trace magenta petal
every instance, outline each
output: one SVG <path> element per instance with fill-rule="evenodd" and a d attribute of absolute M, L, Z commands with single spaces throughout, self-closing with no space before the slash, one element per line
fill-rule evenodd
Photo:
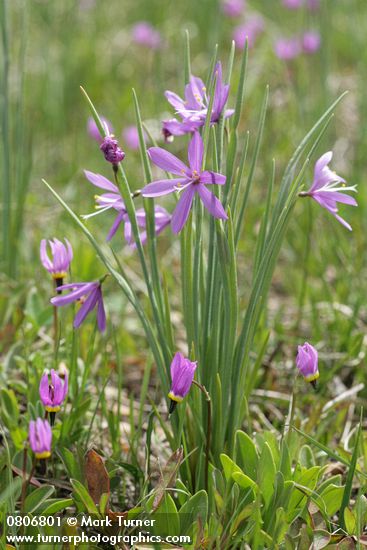
<path fill-rule="evenodd" d="M 119 194 L 119 191 L 116 185 L 111 182 L 106 178 L 100 174 L 96 174 L 92 172 L 85 170 L 84 171 L 85 175 L 88 180 L 94 185 L 100 188 L 115 192 Z"/>
<path fill-rule="evenodd" d="M 177 179 L 158 180 L 148 184 L 142 189 L 141 193 L 143 197 L 151 197 L 162 196 L 171 193 L 176 190 L 177 187 L 183 184 L 187 181 L 187 178 L 175 178 Z"/>
<path fill-rule="evenodd" d="M 101 290 L 99 290 L 98 306 L 97 313 L 97 321 L 98 327 L 101 332 L 104 332 L 106 328 L 106 318 L 103 301 L 102 294 Z"/>
<path fill-rule="evenodd" d="M 171 224 L 172 230 L 175 234 L 179 233 L 185 224 L 189 215 L 193 199 L 195 192 L 194 185 L 189 185 L 187 189 L 182 192 L 180 199 L 177 204 L 174 212 L 172 216 Z"/>
<path fill-rule="evenodd" d="M 41 261 L 43 265 L 47 270 L 51 270 L 53 269 L 53 265 L 48 256 L 47 251 L 47 243 L 45 239 L 42 239 L 40 245 L 40 255 Z"/>
<path fill-rule="evenodd" d="M 221 174 L 210 171 L 205 171 L 201 173 L 200 178 L 200 183 L 207 184 L 215 184 L 224 185 L 226 182 L 226 176 L 225 176 Z"/>
<path fill-rule="evenodd" d="M 189 171 L 185 164 L 179 159 L 175 156 L 169 152 L 161 148 L 157 147 L 153 147 L 148 149 L 148 154 L 153 163 L 165 171 L 178 175 L 188 175 Z"/>
<path fill-rule="evenodd" d="M 107 236 L 106 241 L 109 242 L 116 233 L 119 227 L 123 220 L 125 214 L 124 212 L 120 212 L 116 217 L 114 222 L 110 229 L 110 230 Z"/>
<path fill-rule="evenodd" d="M 182 98 L 181 98 L 175 93 L 170 91 L 166 91 L 164 95 L 171 105 L 178 111 L 179 111 L 184 108 L 185 108 L 185 103 Z"/>
<path fill-rule="evenodd" d="M 71 287 L 78 286 L 78 288 L 67 295 L 59 296 L 54 297 L 50 300 L 53 305 L 58 306 L 63 306 L 69 304 L 74 301 L 75 301 L 89 293 L 94 287 L 96 283 L 86 283 L 84 284 L 80 283 L 73 285 L 72 284 L 66 285 L 61 286 L 63 287 L 58 287 L 58 290 L 63 290 L 66 288 Z"/>
<path fill-rule="evenodd" d="M 85 301 L 81 306 L 74 319 L 74 328 L 78 328 L 82 323 L 85 319 L 88 314 L 93 310 L 97 302 L 98 298 L 98 287 L 90 293 L 88 297 Z"/>
<path fill-rule="evenodd" d="M 51 405 L 51 402 L 49 394 L 49 384 L 48 375 L 46 372 L 41 378 L 40 384 L 39 387 L 39 393 L 42 403 L 46 406 Z"/>
<path fill-rule="evenodd" d="M 323 199 L 327 201 L 334 201 L 345 204 L 353 206 L 358 206 L 358 204 L 355 198 L 351 196 L 341 193 L 343 192 L 331 191 L 321 191 L 317 193 L 318 197 Z"/>
<path fill-rule="evenodd" d="M 350 231 L 352 231 L 352 228 L 350 224 L 340 216 L 337 214 L 333 214 L 336 219 L 345 227 Z"/>
<path fill-rule="evenodd" d="M 203 141 L 199 133 L 200 132 L 194 132 L 192 139 L 190 141 L 188 148 L 188 157 L 189 163 L 191 170 L 200 173 L 202 169 L 203 155 L 204 149 L 203 145 Z"/>
<path fill-rule="evenodd" d="M 197 186 L 197 190 L 202 201 L 203 201 L 204 205 L 210 213 L 212 215 L 217 218 L 224 219 L 229 219 L 221 203 L 214 194 L 209 191 L 205 186 L 201 184 Z"/>
<path fill-rule="evenodd" d="M 324 154 L 319 158 L 315 164 L 314 175 L 314 179 L 318 179 L 322 174 L 323 169 L 331 162 L 333 156 L 333 152 L 329 151 Z"/>

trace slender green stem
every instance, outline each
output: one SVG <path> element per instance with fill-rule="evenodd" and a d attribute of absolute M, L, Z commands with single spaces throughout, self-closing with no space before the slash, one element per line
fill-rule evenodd
<path fill-rule="evenodd" d="M 207 493 L 209 488 L 209 468 L 210 448 L 211 442 L 212 420 L 212 413 L 211 398 L 208 392 L 204 386 L 195 380 L 193 380 L 193 384 L 198 387 L 203 394 L 205 398 L 207 405 L 207 422 L 206 443 L 206 447 L 205 470 L 205 488 Z"/>

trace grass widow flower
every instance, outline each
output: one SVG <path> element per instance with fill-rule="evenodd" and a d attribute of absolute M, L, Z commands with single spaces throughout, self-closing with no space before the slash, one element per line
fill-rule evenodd
<path fill-rule="evenodd" d="M 308 31 L 303 34 L 302 39 L 302 48 L 304 53 L 308 54 L 312 54 L 318 51 L 320 47 L 321 43 L 321 39 L 320 34 L 316 31 Z"/>
<path fill-rule="evenodd" d="M 318 353 L 316 349 L 310 344 L 306 342 L 302 346 L 298 346 L 298 351 L 296 359 L 296 365 L 299 371 L 307 382 L 310 382 L 315 388 L 316 384 L 316 380 L 319 378 L 318 363 Z"/>
<path fill-rule="evenodd" d="M 50 413 L 55 413 L 60 411 L 60 407 L 63 402 L 64 401 L 68 391 L 68 378 L 66 373 L 65 376 L 64 383 L 53 368 L 51 370 L 51 383 L 49 383 L 49 377 L 47 373 L 44 373 L 40 381 L 39 390 L 39 394 L 46 411 Z"/>
<path fill-rule="evenodd" d="M 42 239 L 40 245 L 40 258 L 42 263 L 45 268 L 52 276 L 55 281 L 56 287 L 60 287 L 61 286 L 66 275 L 73 257 L 73 251 L 71 245 L 65 237 L 65 244 L 55 238 L 54 240 L 49 240 L 48 243 L 50 247 L 52 256 L 52 261 L 49 257 L 47 251 L 47 243 L 46 239 Z"/>
<path fill-rule="evenodd" d="M 97 212 L 87 215 L 82 218 L 87 219 L 111 209 L 117 211 L 117 215 L 113 224 L 107 236 L 106 241 L 109 242 L 116 233 L 121 223 L 124 223 L 124 235 L 127 242 L 130 246 L 135 247 L 135 243 L 130 222 L 124 202 L 117 186 L 102 175 L 85 170 L 84 172 L 87 179 L 95 186 L 110 192 L 95 196 Z M 165 209 L 157 205 L 154 210 L 155 216 L 155 229 L 156 235 L 160 234 L 171 221 L 171 217 Z M 146 228 L 146 214 L 144 209 L 138 209 L 136 212 L 136 218 L 138 226 L 144 229 Z M 147 240 L 147 232 L 143 230 L 140 236 L 143 246 Z"/>
<path fill-rule="evenodd" d="M 35 455 L 37 459 L 44 459 L 49 458 L 51 454 L 52 436 L 52 432 L 51 427 L 48 421 L 39 418 L 35 421 L 30 421 L 29 428 L 29 434 L 28 434 L 30 446 Z"/>
<path fill-rule="evenodd" d="M 354 197 L 343 194 L 347 191 L 357 192 L 356 186 L 345 186 L 345 180 L 332 171 L 328 166 L 332 159 L 333 153 L 330 151 L 320 157 L 315 164 L 313 183 L 309 191 L 298 194 L 303 197 L 310 196 L 324 208 L 328 210 L 341 224 L 351 231 L 351 226 L 342 218 L 338 214 L 337 202 L 349 205 L 354 206 L 358 205 Z"/>
<path fill-rule="evenodd" d="M 188 393 L 191 387 L 194 377 L 195 371 L 197 367 L 197 362 L 192 362 L 187 358 L 184 357 L 182 353 L 178 352 L 173 357 L 170 369 L 172 382 L 170 391 L 168 395 L 171 401 L 169 413 L 172 413 L 177 403 L 182 402 L 184 398 Z"/>
<path fill-rule="evenodd" d="M 233 39 L 236 45 L 240 49 L 244 49 L 247 41 L 249 49 L 255 45 L 255 42 L 259 34 L 263 32 L 264 28 L 264 22 L 263 18 L 259 15 L 254 15 L 246 19 L 246 23 L 236 26 L 233 32 Z"/>
<path fill-rule="evenodd" d="M 163 122 L 163 133 L 166 138 L 172 136 L 193 132 L 205 124 L 210 98 L 207 94 L 205 85 L 201 79 L 191 75 L 190 81 L 185 87 L 185 94 L 184 99 L 179 96 L 175 93 L 170 91 L 165 92 L 166 98 L 172 106 L 176 109 L 176 113 L 182 118 L 181 122 L 175 119 Z M 225 109 L 229 93 L 229 84 L 224 84 L 222 74 L 222 64 L 218 62 L 214 70 L 214 75 L 216 79 L 211 117 L 211 124 L 217 123 L 222 115 L 227 118 L 233 115 L 234 109 Z"/>
<path fill-rule="evenodd" d="M 177 204 L 173 214 L 171 224 L 173 232 L 177 234 L 181 231 L 186 222 L 190 212 L 194 196 L 197 192 L 205 207 L 211 215 L 217 218 L 226 220 L 228 217 L 221 203 L 214 194 L 207 189 L 206 185 L 211 184 L 223 185 L 226 181 L 226 177 L 218 173 L 207 171 L 202 171 L 203 153 L 204 149 L 202 139 L 199 133 L 195 132 L 189 144 L 188 151 L 188 155 L 189 167 L 175 156 L 162 148 L 157 147 L 153 147 L 148 150 L 148 154 L 153 163 L 162 169 L 173 174 L 180 176 L 179 178 L 154 181 L 143 188 L 141 194 L 145 197 L 155 197 L 165 195 L 177 191 L 183 192 Z"/>
<path fill-rule="evenodd" d="M 149 48 L 154 50 L 160 48 L 162 45 L 162 39 L 160 34 L 149 22 L 141 21 L 136 23 L 132 29 L 132 38 L 135 43 Z"/>
<path fill-rule="evenodd" d="M 103 332 L 106 327 L 106 319 L 103 301 L 102 290 L 102 284 L 100 280 L 95 282 L 75 283 L 66 284 L 59 288 L 62 290 L 72 290 L 69 294 L 61 296 L 56 296 L 51 299 L 51 303 L 56 306 L 64 306 L 77 301 L 81 302 L 81 306 L 74 319 L 73 327 L 78 328 L 83 322 L 90 312 L 96 307 L 97 309 L 97 324 L 100 331 Z"/>

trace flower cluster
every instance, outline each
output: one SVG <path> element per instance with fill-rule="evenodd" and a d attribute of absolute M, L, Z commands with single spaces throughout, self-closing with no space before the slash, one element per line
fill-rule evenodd
<path fill-rule="evenodd" d="M 282 37 L 277 40 L 274 45 L 274 49 L 276 56 L 280 59 L 287 61 L 293 60 L 303 53 L 306 54 L 314 54 L 320 49 L 321 43 L 321 37 L 319 32 L 313 29 L 310 29 L 290 37 Z M 319 7 L 319 0 L 283 0 L 283 7 L 294 10 L 305 6 L 311 11 L 316 11 Z"/>

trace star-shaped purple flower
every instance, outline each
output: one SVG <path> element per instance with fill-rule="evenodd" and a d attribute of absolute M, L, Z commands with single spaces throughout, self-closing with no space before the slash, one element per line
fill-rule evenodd
<path fill-rule="evenodd" d="M 117 186 L 102 175 L 85 170 L 84 172 L 86 177 L 92 184 L 109 192 L 104 194 L 95 196 L 97 212 L 82 217 L 86 219 L 111 209 L 117 210 L 117 215 L 106 239 L 108 243 L 116 233 L 121 223 L 124 223 L 124 235 L 127 242 L 130 246 L 135 247 L 135 242 L 132 233 L 131 225 L 123 199 Z M 171 217 L 165 209 L 157 205 L 155 208 L 155 229 L 156 235 L 160 234 L 171 221 Z M 146 228 L 146 216 L 144 208 L 136 210 L 136 217 L 138 226 L 144 229 Z M 143 246 L 147 240 L 147 232 L 143 230 L 140 236 Z"/>
<path fill-rule="evenodd" d="M 81 306 L 75 317 L 73 325 L 77 329 L 83 322 L 89 313 L 97 306 L 97 322 L 99 330 L 102 332 L 106 329 L 106 318 L 103 301 L 102 290 L 102 286 L 100 281 L 95 282 L 73 283 L 62 285 L 58 290 L 71 290 L 70 294 L 54 297 L 51 299 L 51 303 L 56 306 L 64 306 L 76 301 L 81 302 Z"/>
<path fill-rule="evenodd" d="M 177 234 L 181 231 L 187 220 L 192 204 L 194 196 L 197 192 L 205 207 L 212 216 L 221 219 L 229 219 L 220 201 L 206 187 L 207 184 L 214 184 L 223 185 L 226 181 L 226 177 L 221 174 L 210 171 L 202 171 L 203 154 L 204 150 L 202 138 L 198 132 L 195 132 L 189 144 L 188 151 L 188 155 L 189 167 L 174 155 L 163 149 L 158 147 L 153 147 L 148 150 L 150 158 L 154 164 L 166 171 L 179 176 L 179 178 L 158 180 L 146 185 L 141 192 L 144 197 L 155 197 L 165 195 L 176 191 L 183 192 L 173 213 L 171 224 L 173 232 Z"/>
<path fill-rule="evenodd" d="M 204 125 L 208 109 L 210 102 L 210 98 L 207 94 L 206 88 L 202 80 L 196 76 L 191 76 L 190 81 L 185 87 L 185 97 L 183 99 L 175 93 L 170 91 L 166 91 L 165 95 L 170 104 L 175 108 L 176 112 L 183 120 L 172 119 L 163 122 L 163 132 L 166 138 L 174 135 L 178 136 L 187 133 L 193 132 Z M 214 94 L 211 117 L 211 123 L 217 123 L 222 113 L 225 118 L 232 116 L 235 110 L 231 109 L 225 109 L 229 93 L 229 85 L 223 83 L 222 70 L 221 62 L 217 62 L 215 69 L 216 84 Z"/>
<path fill-rule="evenodd" d="M 345 180 L 332 171 L 328 166 L 334 154 L 330 151 L 320 157 L 315 164 L 313 183 L 309 191 L 300 193 L 300 196 L 310 196 L 324 208 L 328 210 L 341 224 L 351 231 L 351 226 L 342 218 L 338 214 L 337 202 L 353 206 L 358 206 L 357 202 L 353 197 L 343 194 L 347 191 L 357 192 L 356 186 L 345 186 Z"/>

